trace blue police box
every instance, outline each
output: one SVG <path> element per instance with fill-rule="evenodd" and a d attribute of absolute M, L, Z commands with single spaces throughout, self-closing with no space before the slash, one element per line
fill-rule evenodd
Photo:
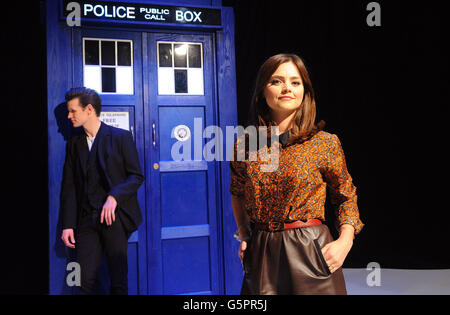
<path fill-rule="evenodd" d="M 132 131 L 146 180 L 137 193 L 145 221 L 130 238 L 128 253 L 129 294 L 239 294 L 243 270 L 237 255 L 238 242 L 232 236 L 236 228 L 233 215 L 229 190 L 230 174 L 228 162 L 208 159 L 194 151 L 194 145 L 204 145 L 209 139 L 199 136 L 207 126 L 218 126 L 223 131 L 237 123 L 234 36 L 234 17 L 232 8 L 222 7 L 222 0 L 110 1 L 85 1 L 47 0 L 45 9 L 47 44 L 49 203 L 49 282 L 50 294 L 78 294 L 78 289 L 68 278 L 73 274 L 74 250 L 65 247 L 61 240 L 60 204 L 59 199 L 66 142 L 73 130 L 68 119 L 64 94 L 70 87 L 85 86 L 95 89 L 102 98 L 102 122 Z M 193 144 L 190 159 L 174 160 L 171 150 L 176 141 Z M 107 271 L 105 263 L 100 273 L 101 286 L 108 294 Z M 214 148 L 224 150 L 227 146 L 224 138 L 223 148 Z"/>

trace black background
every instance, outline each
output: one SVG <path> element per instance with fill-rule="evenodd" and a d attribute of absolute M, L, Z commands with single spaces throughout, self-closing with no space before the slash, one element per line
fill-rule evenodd
<path fill-rule="evenodd" d="M 382 268 L 405 268 L 418 269 L 450 267 L 447 245 L 450 237 L 446 182 L 448 172 L 446 108 L 449 104 L 449 51 L 446 46 L 449 36 L 445 9 L 439 1 L 428 1 L 417 6 L 408 1 L 377 1 L 381 6 L 381 27 L 369 27 L 366 22 L 368 1 L 355 0 L 337 1 L 271 1 L 250 0 L 223 2 L 234 6 L 236 17 L 236 58 L 239 124 L 246 125 L 248 110 L 257 70 L 267 57 L 283 52 L 296 53 L 304 59 L 312 80 L 317 100 L 318 118 L 327 121 L 325 130 L 338 135 L 343 145 L 349 171 L 357 188 L 360 215 L 366 225 L 355 241 L 344 267 L 365 268 L 369 262 L 378 262 Z"/>
<path fill-rule="evenodd" d="M 381 27 L 369 27 L 366 23 L 368 1 L 356 0 L 334 1 L 299 1 L 225 0 L 223 5 L 234 6 L 236 23 L 236 57 L 239 124 L 246 125 L 248 107 L 257 70 L 267 57 L 282 52 L 296 53 L 304 59 L 311 76 L 317 99 L 318 118 L 327 121 L 325 130 L 338 135 L 345 151 L 348 167 L 357 189 L 361 217 L 366 226 L 358 236 L 343 267 L 365 268 L 370 261 L 378 262 L 382 268 L 450 268 L 448 251 L 449 233 L 449 207 L 447 203 L 448 162 L 447 113 L 449 102 L 449 62 L 447 12 L 440 1 L 425 1 L 420 6 L 408 1 L 380 1 L 382 18 Z M 3 118 L 2 153 L 1 254 L 1 293 L 16 294 L 46 294 L 48 290 L 48 187 L 47 142 L 45 21 L 40 14 L 40 1 L 28 1 L 25 11 L 23 2 L 9 2 L 2 15 L 1 42 L 1 101 Z"/>

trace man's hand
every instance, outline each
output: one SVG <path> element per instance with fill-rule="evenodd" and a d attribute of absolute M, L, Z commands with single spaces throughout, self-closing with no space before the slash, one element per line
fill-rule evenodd
<path fill-rule="evenodd" d="M 62 237 L 61 238 L 66 246 L 71 248 L 75 248 L 75 245 L 74 232 L 72 228 L 68 228 L 70 229 L 64 229 L 62 233 Z"/>
<path fill-rule="evenodd" d="M 115 210 L 117 206 L 117 202 L 115 198 L 113 196 L 109 195 L 103 207 L 101 214 L 100 223 L 103 223 L 103 220 L 105 220 L 107 225 L 112 225 L 112 224 L 115 220 Z"/>

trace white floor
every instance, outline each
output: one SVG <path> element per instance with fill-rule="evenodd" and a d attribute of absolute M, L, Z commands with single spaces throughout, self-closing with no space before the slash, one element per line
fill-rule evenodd
<path fill-rule="evenodd" d="M 416 270 L 394 269 L 379 269 L 379 287 L 376 282 L 377 276 L 377 270 L 357 269 L 348 268 L 343 269 L 344 275 L 346 281 L 347 291 L 349 295 L 430 295 L 434 294 L 439 295 L 450 295 L 450 270 Z M 374 284 L 372 287 L 368 283 Z"/>

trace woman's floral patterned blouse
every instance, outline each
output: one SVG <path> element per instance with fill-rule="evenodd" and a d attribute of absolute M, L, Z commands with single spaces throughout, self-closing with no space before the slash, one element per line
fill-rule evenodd
<path fill-rule="evenodd" d="M 279 141 L 274 141 L 273 146 L 267 145 L 254 151 L 246 151 L 244 137 L 238 137 L 234 145 L 234 161 L 230 161 L 231 175 L 230 191 L 232 195 L 245 200 L 244 204 L 247 212 L 253 222 L 270 223 L 287 222 L 315 218 L 324 221 L 326 190 L 328 184 L 332 204 L 336 206 L 337 227 L 343 224 L 351 224 L 355 229 L 355 234 L 359 233 L 364 225 L 360 219 L 357 203 L 356 188 L 347 169 L 344 153 L 339 139 L 336 135 L 320 130 L 306 141 L 302 142 L 289 142 L 289 130 L 279 136 Z M 271 152 L 278 152 L 278 161 L 268 158 Z M 239 152 L 247 155 L 239 160 L 236 158 Z M 269 164 L 276 167 L 269 169 L 261 167 Z"/>

